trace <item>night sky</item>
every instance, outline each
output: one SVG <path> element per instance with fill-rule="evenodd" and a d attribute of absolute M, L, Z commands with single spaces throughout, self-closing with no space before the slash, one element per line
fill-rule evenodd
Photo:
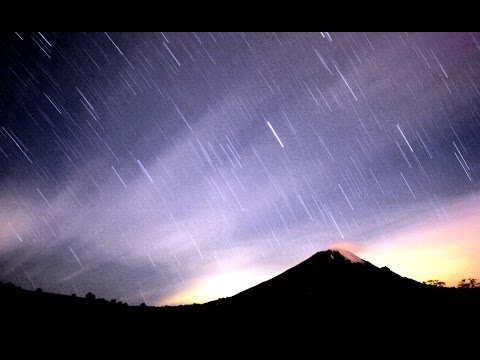
<path fill-rule="evenodd" d="M 73 33 L 19 32 L 1 34 L 0 77 L 0 279 L 27 288 L 83 296 L 90 291 L 103 298 L 153 305 L 207 301 L 239 292 L 284 270 L 317 252 L 339 243 L 373 263 L 422 281 L 432 277 L 455 281 L 464 276 L 480 277 L 480 33 Z"/>

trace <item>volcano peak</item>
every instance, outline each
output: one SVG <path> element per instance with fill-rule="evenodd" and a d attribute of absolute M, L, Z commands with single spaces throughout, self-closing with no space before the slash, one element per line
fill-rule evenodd
<path fill-rule="evenodd" d="M 340 248 L 333 247 L 328 250 L 332 259 L 335 259 L 336 256 L 340 256 L 349 261 L 353 263 L 359 263 L 364 265 L 365 261 L 356 255 L 349 251 L 341 248 Z"/>

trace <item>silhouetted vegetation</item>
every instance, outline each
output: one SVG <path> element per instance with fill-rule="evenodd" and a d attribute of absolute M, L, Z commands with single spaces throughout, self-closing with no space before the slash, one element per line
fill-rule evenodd
<path fill-rule="evenodd" d="M 467 289 L 480 288 L 480 283 L 474 278 L 469 278 L 467 279 L 463 279 L 457 284 L 457 288 L 463 289 Z M 440 287 L 442 288 L 446 286 L 446 283 L 442 281 L 438 280 L 428 280 L 422 282 L 423 284 L 436 287 Z"/>
<path fill-rule="evenodd" d="M 445 282 L 437 280 L 428 280 L 423 282 L 423 284 L 424 284 L 436 287 L 444 287 L 446 286 Z"/>
<path fill-rule="evenodd" d="M 471 289 L 480 287 L 480 285 L 475 278 L 470 278 L 466 279 L 463 279 L 459 282 L 457 286 L 458 288 L 467 289 Z"/>

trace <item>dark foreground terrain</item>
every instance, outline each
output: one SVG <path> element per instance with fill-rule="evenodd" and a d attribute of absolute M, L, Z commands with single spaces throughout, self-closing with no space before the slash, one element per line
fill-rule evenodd
<path fill-rule="evenodd" d="M 87 346 L 93 341 L 115 341 L 117 349 L 136 339 L 161 349 L 174 348 L 181 352 L 189 352 L 193 343 L 205 350 L 226 346 L 243 348 L 248 344 L 256 343 L 267 344 L 277 350 L 290 346 L 347 346 L 342 351 L 367 348 L 389 348 L 390 353 L 420 346 L 438 351 L 448 346 L 462 350 L 478 351 L 480 308 L 480 289 L 439 288 L 425 285 L 399 275 L 386 268 L 379 268 L 346 252 L 329 250 L 319 253 L 272 279 L 231 297 L 199 305 L 168 307 L 129 306 L 100 299 L 75 297 L 21 289 L 11 284 L 0 284 L 0 316 L 4 340 L 28 343 L 28 339 L 42 340 L 48 344 L 57 343 L 62 339 L 80 346 Z"/>

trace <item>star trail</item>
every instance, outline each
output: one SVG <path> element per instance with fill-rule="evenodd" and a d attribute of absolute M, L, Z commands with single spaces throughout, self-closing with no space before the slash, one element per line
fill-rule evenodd
<path fill-rule="evenodd" d="M 132 304 L 206 301 L 236 293 L 336 243 L 347 243 L 366 254 L 410 249 L 417 254 L 421 250 L 463 247 L 462 264 L 474 264 L 451 271 L 468 270 L 468 275 L 480 276 L 480 203 L 478 199 L 480 172 L 480 33 L 119 33 L 113 32 L 83 33 L 17 32 L 1 34 L 0 76 L 0 279 L 31 289 L 83 296 L 89 291 L 107 299 L 115 298 Z M 429 237 L 417 236 L 419 229 L 429 229 Z"/>

